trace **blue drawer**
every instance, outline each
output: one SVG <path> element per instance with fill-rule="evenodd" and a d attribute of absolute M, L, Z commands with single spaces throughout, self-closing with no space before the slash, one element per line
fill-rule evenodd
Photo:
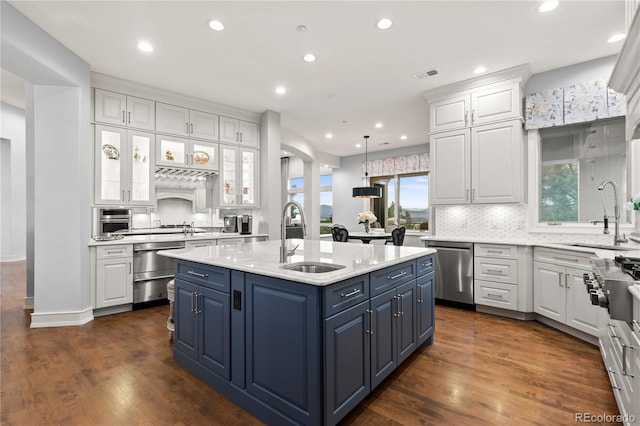
<path fill-rule="evenodd" d="M 177 278 L 217 290 L 226 293 L 230 293 L 230 270 L 214 266 L 207 266 L 195 263 L 184 261 L 178 261 L 176 277 Z"/>
<path fill-rule="evenodd" d="M 419 276 L 430 273 L 434 270 L 435 264 L 435 255 L 429 255 L 419 258 L 417 261 L 417 275 Z"/>
<path fill-rule="evenodd" d="M 375 296 L 413 279 L 417 276 L 416 272 L 417 264 L 415 260 L 413 260 L 389 267 L 370 273 L 370 287 L 371 297 Z"/>
<path fill-rule="evenodd" d="M 323 305 L 324 319 L 332 315 L 369 299 L 369 275 L 365 274 L 325 287 L 323 291 Z"/>

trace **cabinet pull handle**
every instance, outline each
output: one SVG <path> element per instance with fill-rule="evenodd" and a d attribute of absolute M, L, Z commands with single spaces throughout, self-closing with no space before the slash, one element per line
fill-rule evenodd
<path fill-rule="evenodd" d="M 566 288 L 571 288 L 569 284 L 570 282 L 569 273 L 565 273 L 565 284 Z"/>
<path fill-rule="evenodd" d="M 354 288 L 353 291 L 350 292 L 345 294 L 346 293 L 341 293 L 341 295 L 339 295 L 343 298 L 347 298 L 355 295 L 361 292 L 361 290 L 357 288 Z"/>
<path fill-rule="evenodd" d="M 419 303 L 423 303 L 423 285 L 418 285 L 419 292 L 418 293 L 418 297 L 416 302 Z"/>
<path fill-rule="evenodd" d="M 466 127 L 468 124 L 468 111 L 469 110 L 465 111 L 464 122 Z"/>
<path fill-rule="evenodd" d="M 240 141 L 242 144 L 243 140 L 243 133 L 240 132 L 239 134 L 240 136 Z"/>
<path fill-rule="evenodd" d="M 612 383 L 612 389 L 618 390 L 622 390 L 621 389 L 617 383 L 614 376 L 615 372 L 610 366 L 608 369 L 609 376 Z"/>
<path fill-rule="evenodd" d="M 239 132 L 236 132 L 236 142 L 239 142 Z"/>
<path fill-rule="evenodd" d="M 133 274 L 132 273 L 132 262 L 129 262 L 129 275 Z"/>
<path fill-rule="evenodd" d="M 561 273 L 558 274 L 559 281 L 559 285 L 560 287 L 564 287 L 563 282 L 562 284 L 562 280 L 563 274 Z"/>
<path fill-rule="evenodd" d="M 131 112 L 128 112 L 128 124 L 131 124 Z"/>
<path fill-rule="evenodd" d="M 573 259 L 561 257 L 553 256 L 553 260 L 554 259 L 561 261 L 574 262 L 579 262 L 579 260 L 577 259 Z"/>
<path fill-rule="evenodd" d="M 394 317 L 398 317 L 399 315 L 399 305 L 398 296 L 396 295 L 394 295 L 393 298 L 396 302 L 396 309 L 394 313 L 393 314 Z"/>
<path fill-rule="evenodd" d="M 125 199 L 125 191 L 124 189 L 121 191 L 122 193 L 121 199 L 124 203 Z"/>
<path fill-rule="evenodd" d="M 373 324 L 374 326 L 373 317 L 373 310 L 367 309 L 366 312 L 368 313 L 369 319 L 369 329 L 367 330 L 371 336 L 372 335 L 374 334 L 374 329 Z"/>
<path fill-rule="evenodd" d="M 191 312 L 194 313 L 195 313 L 196 310 L 195 305 L 195 294 L 197 293 L 191 293 Z"/>
<path fill-rule="evenodd" d="M 105 253 L 110 254 L 122 254 L 126 252 L 123 250 L 109 250 Z"/>
<path fill-rule="evenodd" d="M 611 334 L 610 334 L 612 338 L 615 338 L 620 339 L 620 337 L 616 334 L 614 329 L 615 327 L 615 325 L 611 323 L 608 323 L 607 326 L 609 327 Z"/>
<path fill-rule="evenodd" d="M 487 269 L 486 272 L 488 273 L 499 274 L 503 274 L 503 271 L 501 270 L 491 269 Z"/>
<path fill-rule="evenodd" d="M 503 298 L 503 296 L 502 295 L 487 293 L 486 297 L 494 299 L 498 299 L 502 300 Z"/>
<path fill-rule="evenodd" d="M 471 119 L 471 123 L 474 124 L 476 120 L 475 109 L 472 110 Z"/>
<path fill-rule="evenodd" d="M 187 274 L 195 276 L 201 278 L 206 279 L 208 278 L 208 274 L 204 274 L 200 273 L 190 270 L 189 271 L 188 269 Z"/>
<path fill-rule="evenodd" d="M 125 123 L 126 123 L 125 118 L 125 110 L 122 110 L 122 122 Z"/>
<path fill-rule="evenodd" d="M 193 134 L 193 123 L 190 123 L 190 133 Z"/>
<path fill-rule="evenodd" d="M 502 254 L 504 252 L 501 250 L 494 250 L 488 249 L 487 252 L 490 253 Z"/>
<path fill-rule="evenodd" d="M 629 374 L 627 368 L 627 359 L 626 355 L 627 349 L 629 349 L 633 350 L 635 348 L 632 346 L 628 345 L 624 343 L 622 343 L 622 351 L 623 349 L 622 356 L 622 374 L 626 376 L 633 377 L 635 376 L 633 374 Z"/>
<path fill-rule="evenodd" d="M 398 297 L 399 307 L 399 315 L 405 316 L 404 315 L 403 306 L 403 296 L 401 293 Z"/>
<path fill-rule="evenodd" d="M 392 276 L 387 276 L 387 279 L 393 280 L 401 277 L 407 274 L 407 272 L 406 271 L 402 271 L 402 272 L 396 275 Z"/>
<path fill-rule="evenodd" d="M 432 267 L 432 262 L 428 262 L 430 263 L 421 263 L 421 267 L 426 268 Z"/>

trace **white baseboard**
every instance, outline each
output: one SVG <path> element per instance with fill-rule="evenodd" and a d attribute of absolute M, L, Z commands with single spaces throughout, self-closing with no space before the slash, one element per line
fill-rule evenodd
<path fill-rule="evenodd" d="M 77 326 L 86 324 L 90 322 L 94 319 L 93 314 L 93 308 L 91 307 L 79 312 L 44 313 L 31 313 L 31 328 L 61 327 L 70 326 Z"/>
<path fill-rule="evenodd" d="M 35 308 L 34 307 L 34 297 L 24 297 L 23 309 L 26 310 Z"/>
<path fill-rule="evenodd" d="M 26 256 L 24 255 L 15 255 L 13 256 L 6 256 L 0 257 L 0 262 L 13 262 L 24 261 L 26 260 Z"/>

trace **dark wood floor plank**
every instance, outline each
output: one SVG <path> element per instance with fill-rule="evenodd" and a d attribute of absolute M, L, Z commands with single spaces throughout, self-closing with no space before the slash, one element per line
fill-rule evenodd
<path fill-rule="evenodd" d="M 168 305 L 99 318 L 84 326 L 30 330 L 30 314 L 22 309 L 25 285 L 25 262 L 0 263 L 0 424 L 5 425 L 57 424 L 62 425 L 261 425 L 260 421 L 175 364 L 166 327 Z M 575 413 L 618 414 L 617 407 L 597 348 L 539 323 L 518 321 L 446 307 L 438 306 L 436 310 L 436 333 L 434 346 L 420 348 L 343 421 L 344 425 L 381 426 L 514 424 L 573 424 Z"/>

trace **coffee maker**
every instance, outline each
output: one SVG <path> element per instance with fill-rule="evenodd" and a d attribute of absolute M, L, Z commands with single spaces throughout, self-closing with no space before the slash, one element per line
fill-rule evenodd
<path fill-rule="evenodd" d="M 228 233 L 237 233 L 238 231 L 238 216 L 234 215 L 232 216 L 224 216 L 223 221 L 224 219 L 224 225 L 223 232 Z"/>
<path fill-rule="evenodd" d="M 251 234 L 252 232 L 252 215 L 242 215 L 238 216 L 238 222 L 239 233 L 242 234 Z"/>

